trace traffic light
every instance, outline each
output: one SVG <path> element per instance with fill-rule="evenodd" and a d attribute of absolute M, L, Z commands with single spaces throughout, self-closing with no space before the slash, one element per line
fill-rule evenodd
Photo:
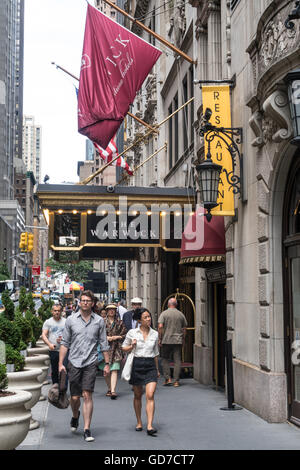
<path fill-rule="evenodd" d="M 126 280 L 118 280 L 118 289 L 119 291 L 123 291 L 126 290 Z"/>
<path fill-rule="evenodd" d="M 19 247 L 21 251 L 25 252 L 27 251 L 28 237 L 28 233 L 26 232 L 22 232 L 20 236 L 20 240 Z"/>
<path fill-rule="evenodd" d="M 28 242 L 27 251 L 30 252 L 33 250 L 34 244 L 34 235 L 32 233 L 28 233 Z"/>

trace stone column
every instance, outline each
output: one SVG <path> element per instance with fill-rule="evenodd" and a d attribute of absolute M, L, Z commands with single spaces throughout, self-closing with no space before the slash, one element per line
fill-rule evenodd
<path fill-rule="evenodd" d="M 200 80 L 204 80 L 207 78 L 208 68 L 208 34 L 207 27 L 200 23 L 196 25 L 196 38 L 198 42 L 198 46 L 195 52 L 197 59 L 196 72 L 198 76 L 194 78 L 199 78 Z"/>
<path fill-rule="evenodd" d="M 220 6 L 219 2 L 215 0 L 210 0 L 208 7 L 209 15 L 207 24 L 208 30 L 208 79 L 222 79 L 222 61 L 221 52 L 222 48 L 221 33 L 221 23 Z"/>

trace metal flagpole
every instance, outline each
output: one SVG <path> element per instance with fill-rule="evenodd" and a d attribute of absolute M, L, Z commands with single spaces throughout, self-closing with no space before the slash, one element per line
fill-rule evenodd
<path fill-rule="evenodd" d="M 129 110 L 127 114 L 141 124 L 150 129 L 154 132 L 157 132 L 154 128 L 147 123 L 130 112 L 129 113 Z M 64 72 L 69 75 L 76 80 L 79 81 L 79 78 L 74 75 L 62 67 L 58 65 L 54 62 L 51 63 L 56 66 L 56 67 Z"/>
<path fill-rule="evenodd" d="M 140 27 L 153 36 L 159 41 L 182 57 L 189 62 L 193 64 L 197 63 L 196 62 L 186 54 L 165 39 L 161 36 L 156 33 L 125 11 L 123 10 L 119 7 L 108 0 L 103 0 L 109 5 L 115 9 L 135 23 Z"/>
<path fill-rule="evenodd" d="M 157 150 L 151 155 L 148 157 L 140 164 L 131 171 L 134 173 L 142 166 L 156 155 L 162 150 L 167 147 L 167 141 L 164 145 Z M 129 175 L 125 174 L 124 175 L 119 182 L 116 183 L 116 185 L 118 185 Z"/>
<path fill-rule="evenodd" d="M 149 136 L 152 132 L 152 130 L 148 130 L 144 136 L 138 137 L 136 141 L 113 159 L 94 173 L 82 181 L 76 184 L 85 185 L 83 184 L 88 184 L 93 178 L 97 176 L 101 173 L 110 165 L 120 157 L 127 152 L 137 145 L 140 142 L 145 139 L 149 137 Z M 156 130 L 158 128 L 182 109 L 194 100 L 194 96 L 187 101 L 187 102 L 182 105 L 170 115 L 168 116 L 162 121 L 156 125 L 155 126 Z"/>
<path fill-rule="evenodd" d="M 135 172 L 136 171 L 148 161 L 152 158 L 163 149 L 166 148 L 167 144 L 167 141 L 165 144 L 156 151 L 140 164 L 132 170 L 134 171 L 132 172 Z"/>

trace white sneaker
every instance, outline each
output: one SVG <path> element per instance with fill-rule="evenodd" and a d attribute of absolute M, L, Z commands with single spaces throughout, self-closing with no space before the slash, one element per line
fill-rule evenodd
<path fill-rule="evenodd" d="M 94 437 L 91 436 L 91 433 L 89 429 L 85 429 L 84 432 L 84 437 L 85 441 L 90 442 L 91 442 L 95 440 Z"/>

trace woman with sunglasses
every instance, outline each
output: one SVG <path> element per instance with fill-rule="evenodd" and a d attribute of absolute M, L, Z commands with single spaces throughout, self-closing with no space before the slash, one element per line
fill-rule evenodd
<path fill-rule="evenodd" d="M 113 304 L 108 304 L 106 307 L 106 320 L 105 318 L 107 338 L 110 347 L 109 352 L 109 358 L 110 372 L 105 378 L 108 390 L 106 395 L 112 399 L 116 399 L 118 396 L 115 390 L 117 385 L 118 375 L 118 370 L 120 370 L 120 364 L 123 357 L 122 344 L 125 338 L 127 331 L 126 327 L 120 319 L 117 313 L 117 305 Z M 100 363 L 99 368 L 101 371 L 104 367 L 104 361 Z"/>

